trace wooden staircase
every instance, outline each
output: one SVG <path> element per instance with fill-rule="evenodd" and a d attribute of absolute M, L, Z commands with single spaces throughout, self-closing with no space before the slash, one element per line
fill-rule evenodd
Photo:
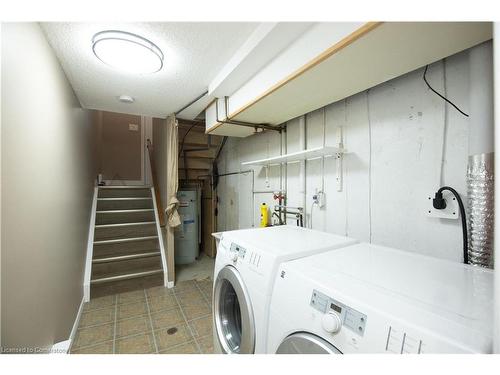
<path fill-rule="evenodd" d="M 154 286 L 163 285 L 164 281 L 164 272 L 162 264 L 160 240 L 157 226 L 151 186 L 106 186 L 98 188 L 91 270 L 90 287 L 91 298 Z"/>

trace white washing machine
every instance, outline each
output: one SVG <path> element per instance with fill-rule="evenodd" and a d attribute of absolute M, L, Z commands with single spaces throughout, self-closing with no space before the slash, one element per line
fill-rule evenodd
<path fill-rule="evenodd" d="M 214 272 L 213 312 L 214 324 L 214 352 L 219 353 L 265 353 L 266 347 L 268 315 L 271 294 L 277 268 L 281 262 L 296 259 L 356 243 L 353 239 L 299 227 L 285 226 L 269 227 L 223 232 L 219 243 Z"/>
<path fill-rule="evenodd" d="M 493 317 L 493 271 L 485 269 L 363 243 L 281 264 L 276 279 L 270 310 L 268 353 L 487 353 L 492 353 Z"/>

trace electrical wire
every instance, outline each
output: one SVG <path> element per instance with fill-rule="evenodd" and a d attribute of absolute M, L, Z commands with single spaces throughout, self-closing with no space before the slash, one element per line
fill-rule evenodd
<path fill-rule="evenodd" d="M 442 142 L 441 155 L 439 175 L 439 186 L 444 186 L 444 169 L 446 158 L 446 149 L 447 149 L 446 145 L 448 129 L 448 107 L 445 101 L 443 112 L 443 123 Z M 446 81 L 447 83 L 446 66 L 446 59 L 443 59 L 443 84 L 444 96 L 447 96 L 447 88 Z"/>
<path fill-rule="evenodd" d="M 469 115 L 463 111 L 456 105 L 444 96 L 438 92 L 431 86 L 427 80 L 426 76 L 428 69 L 429 65 L 426 65 L 425 70 L 424 68 L 423 79 L 424 81 L 430 90 L 440 97 L 455 108 L 458 111 L 463 115 L 467 117 L 469 117 Z"/>
<path fill-rule="evenodd" d="M 184 135 L 182 140 L 180 149 L 179 150 L 178 158 L 180 158 L 180 157 L 182 153 L 186 136 L 187 136 L 194 126 L 198 125 L 196 123 L 190 126 L 190 127 Z"/>
<path fill-rule="evenodd" d="M 216 155 L 214 159 L 214 162 L 217 162 L 218 159 L 224 147 L 224 146 L 228 139 L 228 136 L 224 136 L 222 141 L 221 144 L 220 148 L 218 150 Z"/>
<path fill-rule="evenodd" d="M 458 203 L 461 217 L 462 230 L 463 234 L 463 264 L 469 264 L 468 255 L 468 243 L 467 224 L 465 210 L 463 202 L 458 192 L 454 189 L 448 186 L 443 186 L 437 191 L 438 195 L 442 193 L 442 191 L 447 190 L 451 192 L 455 197 Z"/>

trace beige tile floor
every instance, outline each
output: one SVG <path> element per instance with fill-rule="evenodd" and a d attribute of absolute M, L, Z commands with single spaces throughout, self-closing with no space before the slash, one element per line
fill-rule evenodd
<path fill-rule="evenodd" d="M 199 256 L 195 262 L 189 264 L 183 265 L 176 265 L 175 270 L 175 276 L 177 281 L 194 280 L 198 280 L 212 277 L 214 272 L 215 258 L 211 258 L 202 252 L 201 252 Z"/>
<path fill-rule="evenodd" d="M 180 281 L 174 288 L 170 289 L 159 287 L 96 298 L 85 304 L 77 332 L 70 352 L 76 354 L 123 354 L 127 353 L 206 354 L 213 352 L 212 337 L 212 315 L 211 311 L 212 291 L 212 279 Z"/>

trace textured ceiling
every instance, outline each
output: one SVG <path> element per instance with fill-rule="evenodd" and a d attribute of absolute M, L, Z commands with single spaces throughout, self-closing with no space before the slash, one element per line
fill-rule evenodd
<path fill-rule="evenodd" d="M 255 29 L 259 23 L 232 23 L 222 22 L 200 23 L 129 23 L 125 24 L 109 23 L 41 23 L 42 27 L 82 105 L 86 108 L 162 117 L 176 111 L 205 91 L 213 78 Z M 119 72 L 104 64 L 94 56 L 91 47 L 92 36 L 97 32 L 110 29 L 122 30 L 138 34 L 152 41 L 161 48 L 165 56 L 163 69 L 155 74 L 139 75 Z M 133 96 L 136 101 L 132 104 L 125 104 L 118 101 L 117 97 L 123 94 Z"/>

